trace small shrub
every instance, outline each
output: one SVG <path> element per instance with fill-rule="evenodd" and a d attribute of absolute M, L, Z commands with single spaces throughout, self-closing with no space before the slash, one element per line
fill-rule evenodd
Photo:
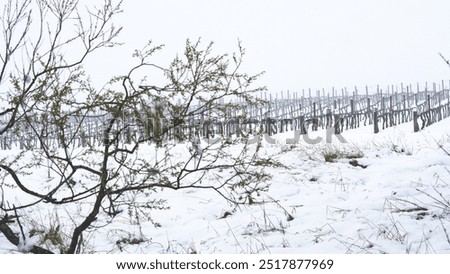
<path fill-rule="evenodd" d="M 29 237 L 39 236 L 38 244 L 44 246 L 49 249 L 53 250 L 57 249 L 59 253 L 64 254 L 66 250 L 68 244 L 70 240 L 68 236 L 61 231 L 61 227 L 59 223 L 54 224 L 50 224 L 48 228 L 42 224 L 33 223 L 34 227 L 29 231 Z"/>
<path fill-rule="evenodd" d="M 340 149 L 336 148 L 330 148 L 322 151 L 321 153 L 324 158 L 325 162 L 329 162 L 332 163 L 339 159 L 356 159 L 364 157 L 364 156 L 363 152 L 359 150 L 353 151 L 344 151 Z"/>
<path fill-rule="evenodd" d="M 324 158 L 325 162 L 334 162 L 338 159 L 343 157 L 342 156 L 340 152 L 336 151 L 329 151 L 322 153 L 322 154 Z"/>

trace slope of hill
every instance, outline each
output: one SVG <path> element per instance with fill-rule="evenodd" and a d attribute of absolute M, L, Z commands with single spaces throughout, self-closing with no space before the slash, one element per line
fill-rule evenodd
<path fill-rule="evenodd" d="M 272 141 L 263 143 L 263 153 L 281 162 L 285 167 L 268 169 L 272 177 L 270 189 L 261 195 L 255 205 L 233 206 L 214 192 L 197 189 L 186 191 L 161 191 L 156 196 L 167 201 L 170 208 L 153 211 L 151 215 L 131 223 L 119 215 L 112 224 L 89 232 L 90 241 L 84 252 L 123 253 L 450 253 L 450 119 L 446 119 L 415 134 L 410 122 L 373 134 L 372 126 L 346 131 L 341 136 L 347 143 L 340 142 L 336 136 L 331 136 L 332 143 L 326 143 L 326 131 L 318 131 L 309 136 L 310 141 L 320 136 L 323 140 L 316 144 L 308 144 L 303 137 L 297 144 L 286 144 L 286 139 L 291 138 L 292 132 L 275 135 Z M 62 228 L 71 220 L 57 214 L 55 209 L 42 206 L 38 212 L 28 212 L 38 222 L 51 221 Z M 13 253 L 18 250 L 0 234 L 0 253 Z M 38 240 L 36 236 L 29 239 L 29 243 Z M 40 226 L 36 223 L 36 227 L 25 227 L 29 231 Z"/>

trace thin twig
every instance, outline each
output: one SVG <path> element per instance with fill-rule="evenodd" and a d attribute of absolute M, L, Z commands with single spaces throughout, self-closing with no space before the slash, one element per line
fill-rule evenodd
<path fill-rule="evenodd" d="M 17 213 L 17 211 L 14 205 L 14 211 L 17 222 L 19 226 L 22 237 L 22 240 L 25 241 L 26 239 L 25 234 L 23 230 L 23 227 L 20 221 L 20 219 Z"/>
<path fill-rule="evenodd" d="M 442 59 L 443 59 L 446 64 L 450 66 L 450 61 L 445 58 L 441 53 L 438 53 Z"/>
<path fill-rule="evenodd" d="M 450 245 L 450 238 L 448 233 L 443 223 L 442 219 L 439 219 L 442 227 L 446 236 L 447 241 Z"/>
<path fill-rule="evenodd" d="M 439 200 L 433 196 L 419 189 L 415 189 L 418 191 L 427 196 L 438 203 L 439 204 L 443 206 L 444 207 L 438 207 L 444 209 L 449 207 L 449 205 L 448 205 L 443 202 Z"/>
<path fill-rule="evenodd" d="M 224 220 L 228 227 L 229 227 L 230 231 L 234 238 L 237 244 L 241 249 L 242 252 L 246 252 L 245 251 L 240 244 L 240 242 L 237 238 L 229 224 L 226 220 Z"/>

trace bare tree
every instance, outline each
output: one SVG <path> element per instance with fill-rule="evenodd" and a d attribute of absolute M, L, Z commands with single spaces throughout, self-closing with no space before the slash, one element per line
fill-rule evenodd
<path fill-rule="evenodd" d="M 261 74 L 251 75 L 240 72 L 245 52 L 239 43 L 238 52 L 231 55 L 213 53 L 213 43 L 203 47 L 200 41 L 187 41 L 183 55 L 177 56 L 167 67 L 153 63 L 150 58 L 164 47 L 150 44 L 132 54 L 137 63 L 126 75 L 115 77 L 101 90 L 94 89 L 81 66 L 87 55 L 97 49 L 115 45 L 114 40 L 121 29 L 113 26 L 110 19 L 121 10 L 107 0 L 100 9 L 88 12 L 89 26 L 82 25 L 87 19 L 77 10 L 75 1 L 38 1 L 41 34 L 35 42 L 27 38 L 27 32 L 32 26 L 31 1 L 9 2 L 3 17 L 5 32 L 21 30 L 16 42 L 7 42 L 8 55 L 2 56 L 5 72 L 9 61 L 18 49 L 28 58 L 27 67 L 13 66 L 9 78 L 12 84 L 7 99 L 10 107 L 1 113 L 7 118 L 0 134 L 17 135 L 19 130 L 28 134 L 21 139 L 22 148 L 20 152 L 0 159 L 0 170 L 2 170 L 0 231 L 15 245 L 27 239 L 21 223 L 34 223 L 33 217 L 25 214 L 29 209 L 39 211 L 42 205 L 53 205 L 58 216 L 71 220 L 71 224 L 52 227 L 67 236 L 57 244 L 45 242 L 46 248 L 32 247 L 25 251 L 48 254 L 57 248 L 64 253 L 80 253 L 89 241 L 87 236 L 96 233 L 95 228 L 109 225 L 118 216 L 139 220 L 150 215 L 151 210 L 165 208 L 166 204 L 153 195 L 162 189 L 210 189 L 234 204 L 258 202 L 260 192 L 267 190 L 269 176 L 264 169 L 277 163 L 260 155 L 262 137 L 257 126 L 251 132 L 240 130 L 241 122 L 250 120 L 246 109 L 265 103 L 255 97 L 264 87 L 252 87 Z M 83 54 L 73 62 L 69 62 L 62 53 L 66 47 L 83 48 Z M 139 76 L 159 73 L 165 76 L 166 83 L 158 86 Z M 66 21 L 75 21 L 75 35 L 62 34 Z M 10 191 L 28 197 L 19 202 L 9 196 Z M 52 29 L 47 22 L 48 12 L 57 25 Z M 32 173 L 35 169 L 47 171 L 45 175 Z M 41 233 L 50 234 L 48 228 Z M 13 228 L 21 233 L 13 233 Z M 31 184 L 30 180 L 40 182 Z"/>
<path fill-rule="evenodd" d="M 2 28 L 3 42 L 0 46 L 0 101 L 2 109 L 0 113 L 0 136 L 13 135 L 18 138 L 31 137 L 25 125 L 36 119 L 37 112 L 42 112 L 47 100 L 58 100 L 60 93 L 68 94 L 74 82 L 80 82 L 82 75 L 81 65 L 95 50 L 116 45 L 114 41 L 121 29 L 114 26 L 111 19 L 120 12 L 120 3 L 114 4 L 111 0 L 106 0 L 101 7 L 82 10 L 78 9 L 78 1 L 74 0 L 9 0 L 3 5 L 0 17 Z M 18 176 L 20 168 L 9 165 L 3 158 L 0 162 L 0 169 L 12 176 L 18 187 L 28 194 L 37 196 L 20 183 Z M 9 217 L 5 216 L 1 222 L 1 230 L 6 236 L 8 233 L 6 224 Z M 2 208 L 9 207 L 3 193 L 1 204 Z M 51 111 L 58 112 L 56 103 Z M 47 200 L 41 195 L 37 195 L 42 200 Z M 60 90 L 58 84 L 66 86 Z M 2 192 L 6 191 L 2 184 Z"/>

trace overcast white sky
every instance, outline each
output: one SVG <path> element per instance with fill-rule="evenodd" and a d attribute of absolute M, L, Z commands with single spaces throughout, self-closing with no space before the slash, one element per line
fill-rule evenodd
<path fill-rule="evenodd" d="M 442 0 L 297 0 L 221 0 L 154 0 L 138 1 L 124 0 L 124 12 L 116 22 L 125 26 L 120 40 L 126 43 L 123 47 L 105 53 L 107 57 L 95 62 L 108 72 L 126 68 L 132 49 L 140 48 L 150 39 L 156 43 L 167 45 L 160 59 L 168 61 L 182 51 L 187 38 L 196 40 L 200 36 L 204 42 L 214 41 L 218 50 L 225 52 L 234 52 L 239 38 L 247 50 L 246 70 L 250 72 L 267 71 L 260 83 L 273 91 L 325 88 L 361 85 L 369 86 L 432 81 L 450 80 L 450 69 L 439 56 L 438 51 L 450 58 L 450 1 Z"/>

